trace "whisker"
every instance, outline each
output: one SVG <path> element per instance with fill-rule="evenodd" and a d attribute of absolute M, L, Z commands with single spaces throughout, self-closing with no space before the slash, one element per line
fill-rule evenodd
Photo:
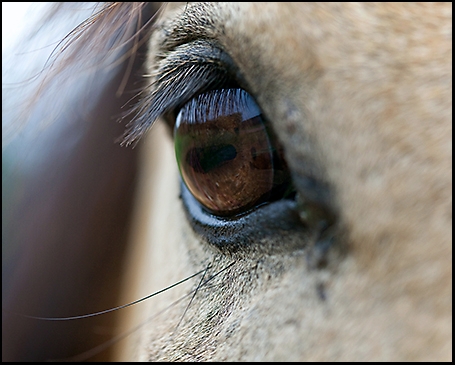
<path fill-rule="evenodd" d="M 82 315 L 73 316 L 67 317 L 47 317 L 33 316 L 9 311 L 2 308 L 3 311 L 9 312 L 17 315 L 22 317 L 39 320 L 54 321 L 64 321 L 80 319 L 92 317 L 108 313 L 128 307 L 137 304 L 141 302 L 157 295 L 179 285 L 200 274 L 206 271 L 208 269 L 204 269 L 192 275 L 173 284 L 158 291 L 148 295 L 144 297 L 129 303 L 112 308 L 105 310 L 93 313 Z"/>
<path fill-rule="evenodd" d="M 173 307 L 186 298 L 193 294 L 193 298 L 195 292 L 201 288 L 204 287 L 217 276 L 235 264 L 235 260 L 228 265 L 216 273 L 211 276 L 203 282 L 198 285 L 197 287 L 173 302 L 170 305 L 146 319 L 145 321 L 129 330 L 116 336 L 109 340 L 83 353 L 74 356 L 69 358 L 59 359 L 53 359 L 50 361 L 65 361 L 76 362 L 83 361 L 87 360 L 96 355 L 100 353 L 111 346 L 127 337 L 135 332 L 149 323 L 154 319 Z M 202 272 L 206 273 L 211 264 L 209 264 L 206 268 L 191 276 L 194 277 Z M 177 285 L 177 283 L 172 286 L 168 287 L 169 288 Z"/>
<path fill-rule="evenodd" d="M 100 353 L 106 349 L 130 335 L 144 326 L 157 317 L 173 307 L 193 293 L 191 291 L 180 298 L 173 302 L 167 307 L 151 316 L 147 320 L 140 324 L 125 332 L 120 334 L 105 342 L 81 354 L 79 354 L 69 358 L 59 359 L 54 359 L 51 361 L 66 361 L 75 362 L 84 361 Z M 203 270 L 197 274 L 206 271 Z"/>
<path fill-rule="evenodd" d="M 185 309 L 185 310 L 177 325 L 174 330 L 174 332 L 175 334 L 177 330 L 191 304 L 195 297 L 203 281 L 208 269 L 210 268 L 211 264 L 209 263 L 206 268 L 198 284 L 190 301 Z"/>

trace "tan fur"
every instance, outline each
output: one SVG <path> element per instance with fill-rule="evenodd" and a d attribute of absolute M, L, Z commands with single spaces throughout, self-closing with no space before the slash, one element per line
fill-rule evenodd
<path fill-rule="evenodd" d="M 196 296 L 179 327 L 175 329 L 188 301 L 153 320 L 143 334 L 137 356 L 143 360 L 412 360 L 451 360 L 451 252 L 451 170 L 451 51 L 451 4 L 253 4 L 192 5 L 215 25 L 198 33 L 216 39 L 236 62 L 284 145 L 291 169 L 298 175 L 301 161 L 308 156 L 323 166 L 326 177 L 337 193 L 335 204 L 348 234 L 346 239 L 347 255 L 335 256 L 327 270 L 310 270 L 302 252 L 268 254 L 266 244 L 249 257 L 238 257 L 225 282 Z M 161 204 L 156 219 L 165 220 L 165 225 L 152 222 L 148 235 L 141 237 L 152 243 L 153 252 L 141 275 L 154 283 L 149 289 L 158 289 L 198 270 L 215 256 L 218 269 L 232 261 L 205 248 L 187 224 L 178 198 L 177 169 L 164 165 L 157 174 L 169 183 L 154 194 L 170 196 L 166 204 Z M 184 9 L 180 7 L 164 15 L 162 22 L 182 22 Z M 171 300 L 163 297 L 150 302 L 150 315 L 169 304 Z M 328 292 L 326 301 L 319 299 L 315 288 L 322 283 Z M 152 52 L 157 52 L 159 33 L 152 38 Z M 174 298 L 184 294 L 188 288 L 174 289 Z M 158 149 L 172 149 L 166 140 Z M 154 55 L 149 59 L 153 69 Z"/>
<path fill-rule="evenodd" d="M 166 184 L 152 184 L 144 178 L 144 188 L 153 198 L 139 200 L 142 211 L 155 212 L 147 231 L 136 242 L 148 241 L 150 253 L 141 257 L 142 265 L 129 280 L 140 280 L 145 286 L 136 296 L 164 287 L 214 262 L 213 272 L 235 262 L 209 289 L 200 289 L 182 320 L 189 298 L 151 320 L 140 335 L 133 335 L 122 357 L 144 360 L 253 360 L 353 361 L 382 360 L 416 361 L 450 360 L 452 352 L 452 269 L 451 265 L 452 195 L 452 8 L 451 4 L 386 4 L 207 3 L 168 7 L 159 23 L 179 35 L 188 21 L 184 12 L 194 12 L 201 19 L 208 19 L 210 26 L 191 25 L 191 30 L 202 38 L 215 39 L 232 58 L 251 87 L 251 91 L 283 143 L 287 159 L 294 176 L 302 175 L 305 158 L 322 167 L 318 172 L 334 190 L 333 204 L 345 237 L 333 248 L 327 268 L 316 270 L 309 267 L 304 250 L 273 250 L 283 242 L 263 240 L 252 252 L 226 257 L 207 247 L 188 225 L 179 198 L 178 173 L 172 155 L 172 144 L 165 131 L 151 132 L 152 146 L 164 151 L 159 165 L 150 176 L 159 176 Z M 144 321 L 196 286 L 199 278 L 192 283 L 150 301 L 140 316 Z M 163 33 L 158 31 L 151 38 L 150 68 L 155 69 L 155 55 L 161 52 Z M 318 288 L 325 291 L 325 301 L 318 294 Z M 307 236 L 309 245 L 315 239 Z M 145 158 L 153 153 L 145 150 Z M 159 203 L 159 212 L 152 206 Z"/>
<path fill-rule="evenodd" d="M 4 300 L 6 308 L 49 317 L 54 306 L 64 315 L 78 315 L 111 305 L 118 280 L 100 263 L 119 250 L 112 271 L 123 276 L 123 305 L 201 271 L 197 277 L 121 313 L 124 317 L 119 334 L 133 333 L 119 343 L 116 359 L 126 360 L 357 361 L 451 361 L 452 350 L 452 5 L 437 3 L 168 3 L 155 19 L 158 6 L 141 3 L 106 3 L 66 36 L 48 56 L 50 69 L 39 73 L 36 82 L 19 80 L 14 92 L 5 87 L 4 125 L 17 125 L 30 117 L 50 124 L 70 122 L 82 129 L 87 124 L 97 129 L 72 146 L 72 133 L 62 134 L 49 144 L 56 148 L 44 165 L 37 165 L 21 199 L 5 204 L 5 211 L 19 211 L 5 222 L 7 241 L 28 255 L 5 258 L 6 271 Z M 140 177 L 127 256 L 113 237 L 123 242 L 136 157 L 112 142 L 122 134 L 113 128 L 114 119 L 128 109 L 121 107 L 140 90 L 142 101 L 133 112 L 153 108 L 154 79 L 167 55 L 196 39 L 209 40 L 231 57 L 251 94 L 257 102 L 281 142 L 297 190 L 296 219 L 301 230 L 271 229 L 265 225 L 251 228 L 268 234 L 253 236 L 247 246 L 217 250 L 194 230 L 180 198 L 179 175 L 169 126 L 160 120 L 140 145 Z M 4 312 L 3 360 L 45 360 L 78 355 L 75 359 L 85 359 L 98 351 L 79 353 L 101 341 L 89 338 L 115 327 L 109 317 L 94 317 L 104 322 L 74 322 L 78 332 L 55 327 L 46 330 L 47 322 L 35 322 Z M 61 19 L 65 5 L 51 11 L 20 49 L 41 48 L 32 42 L 54 31 L 53 21 Z M 308 173 L 329 190 L 323 210 L 317 211 L 302 182 Z M 329 233 L 335 237 L 327 252 L 318 251 L 321 238 L 313 223 L 329 212 L 334 214 Z M 146 87 L 140 83 L 142 55 L 135 57 L 140 45 L 149 40 Z M 146 126 L 133 124 L 133 142 L 154 122 L 145 118 Z M 31 66 L 41 58 L 15 50 Z M 58 158 L 67 155 L 75 158 L 59 165 Z M 5 76 L 15 63 L 6 58 Z M 117 76 L 111 86 L 105 70 Z M 12 236 L 25 232 L 27 237 L 11 241 Z M 80 235 L 92 226 L 93 236 Z M 18 66 L 25 80 L 32 76 Z M 79 190 L 64 183 L 82 184 Z M 93 108 L 91 120 L 84 116 Z M 122 102 L 114 95 L 124 93 Z"/>

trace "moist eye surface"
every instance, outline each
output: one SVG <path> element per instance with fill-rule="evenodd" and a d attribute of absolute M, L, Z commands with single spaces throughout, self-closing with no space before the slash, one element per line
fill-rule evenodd
<path fill-rule="evenodd" d="M 193 196 L 206 210 L 215 215 L 227 216 L 244 212 L 271 199 L 276 200 L 278 195 L 283 195 L 283 191 L 290 190 L 285 187 L 290 184 L 290 178 L 279 151 L 270 137 L 260 110 L 250 95 L 242 89 L 221 89 L 203 93 L 192 99 L 181 108 L 176 119 L 174 134 L 176 156 L 182 178 L 186 186 Z"/>

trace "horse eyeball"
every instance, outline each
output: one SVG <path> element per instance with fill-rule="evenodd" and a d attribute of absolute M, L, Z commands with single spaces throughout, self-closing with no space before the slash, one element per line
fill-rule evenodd
<path fill-rule="evenodd" d="M 277 155 L 269 137 L 260 109 L 249 94 L 241 89 L 221 89 L 200 94 L 185 104 L 177 115 L 174 134 L 176 157 L 182 178 L 188 189 L 206 210 L 215 215 L 226 216 L 243 212 L 268 200 L 276 184 L 274 167 Z"/>

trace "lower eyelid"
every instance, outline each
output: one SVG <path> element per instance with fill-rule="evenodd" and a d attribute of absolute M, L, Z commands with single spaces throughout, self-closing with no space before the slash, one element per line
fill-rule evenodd
<path fill-rule="evenodd" d="M 181 187 L 181 194 L 182 202 L 187 219 L 195 233 L 201 236 L 208 244 L 222 252 L 230 254 L 237 252 L 254 251 L 271 253 L 286 252 L 304 248 L 312 234 L 311 230 L 302 223 L 298 211 L 297 201 L 286 199 L 277 201 L 263 205 L 243 215 L 228 219 L 214 216 L 204 210 L 182 182 Z M 277 240 L 283 244 L 276 245 Z"/>

